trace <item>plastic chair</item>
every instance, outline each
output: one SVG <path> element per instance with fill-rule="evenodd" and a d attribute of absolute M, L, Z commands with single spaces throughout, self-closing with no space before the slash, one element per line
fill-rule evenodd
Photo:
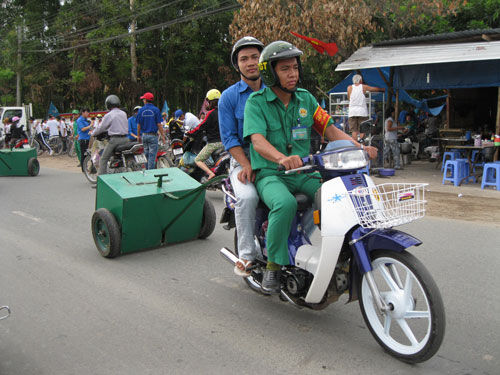
<path fill-rule="evenodd" d="M 456 186 L 458 186 L 461 180 L 468 175 L 468 163 L 462 159 L 456 160 L 447 160 L 444 167 L 443 177 L 442 184 L 445 184 L 446 181 L 450 181 Z M 450 171 L 450 175 L 448 177 L 448 171 Z"/>
<path fill-rule="evenodd" d="M 494 163 L 486 163 L 484 166 L 481 187 L 482 190 L 487 186 L 495 186 L 496 190 L 500 190 L 500 163 L 492 162 Z"/>
<path fill-rule="evenodd" d="M 466 158 L 458 158 L 455 160 L 461 161 L 465 163 L 465 169 L 464 169 L 462 178 L 469 177 L 463 182 L 468 183 L 470 179 L 471 180 L 475 183 L 477 182 L 476 179 L 476 177 L 474 175 L 475 170 L 473 168 L 473 174 L 469 176 L 470 169 L 469 160 Z"/>
<path fill-rule="evenodd" d="M 442 173 L 444 171 L 444 167 L 447 160 L 456 160 L 456 159 L 461 157 L 461 155 L 459 151 L 447 151 L 443 153 L 442 165 L 441 169 Z"/>

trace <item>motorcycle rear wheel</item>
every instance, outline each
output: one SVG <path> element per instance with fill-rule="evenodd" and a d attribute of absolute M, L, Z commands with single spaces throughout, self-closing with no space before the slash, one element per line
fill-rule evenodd
<path fill-rule="evenodd" d="M 416 363 L 426 361 L 436 354 L 444 338 L 446 324 L 444 306 L 439 290 L 431 275 L 418 259 L 406 251 L 398 252 L 382 250 L 372 252 L 373 276 L 382 297 L 386 304 L 391 306 L 391 310 L 383 314 L 378 311 L 365 274 L 359 284 L 359 304 L 364 319 L 371 333 L 378 343 L 393 356 L 405 362 Z"/>
<path fill-rule="evenodd" d="M 86 155 L 83 160 L 82 163 L 83 171 L 85 176 L 91 184 L 96 184 L 97 180 L 98 172 L 91 159 L 90 155 Z"/>

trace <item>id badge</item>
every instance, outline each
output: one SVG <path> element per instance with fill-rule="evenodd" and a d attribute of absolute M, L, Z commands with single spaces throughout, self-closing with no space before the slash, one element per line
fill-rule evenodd
<path fill-rule="evenodd" d="M 304 127 L 296 127 L 292 128 L 292 139 L 295 140 L 305 140 L 308 138 L 308 134 L 307 127 L 303 126 Z"/>

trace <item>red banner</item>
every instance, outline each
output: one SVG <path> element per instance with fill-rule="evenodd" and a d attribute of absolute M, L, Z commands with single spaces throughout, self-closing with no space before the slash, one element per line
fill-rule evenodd
<path fill-rule="evenodd" d="M 308 37 L 298 34 L 294 32 L 291 32 L 293 35 L 307 41 L 307 42 L 311 44 L 313 48 L 322 54 L 326 51 L 330 56 L 334 56 L 338 51 L 338 47 L 337 47 L 336 43 L 326 43 L 319 40 L 315 38 Z"/>

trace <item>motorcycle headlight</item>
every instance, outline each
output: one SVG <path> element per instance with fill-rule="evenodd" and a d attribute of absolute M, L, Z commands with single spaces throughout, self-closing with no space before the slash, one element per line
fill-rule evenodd
<path fill-rule="evenodd" d="M 324 153 L 322 156 L 323 165 L 325 169 L 334 170 L 354 170 L 364 168 L 368 164 L 369 160 L 367 153 L 361 149 L 354 149 L 341 152 Z"/>

